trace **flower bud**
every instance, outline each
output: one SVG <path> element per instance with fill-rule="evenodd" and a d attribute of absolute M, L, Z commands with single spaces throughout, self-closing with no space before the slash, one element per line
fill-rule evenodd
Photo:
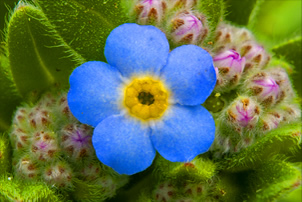
<path fill-rule="evenodd" d="M 135 11 L 137 19 L 137 22 L 140 24 L 160 24 L 162 20 L 164 17 L 167 6 L 165 0 L 140 0 L 135 7 Z"/>
<path fill-rule="evenodd" d="M 241 132 L 241 128 L 245 128 L 250 129 L 254 128 L 258 121 L 260 113 L 260 108 L 256 101 L 248 97 L 241 97 L 237 99 L 230 105 L 230 106 L 227 111 L 227 118 L 230 123 L 237 129 L 235 130 L 240 130 L 237 132 Z"/>
<path fill-rule="evenodd" d="M 53 132 L 43 131 L 39 131 L 34 134 L 31 149 L 32 154 L 38 159 L 42 161 L 48 161 L 55 157 L 56 155 L 59 151 L 59 149 L 55 138 Z"/>
<path fill-rule="evenodd" d="M 238 83 L 241 77 L 241 75 L 244 69 L 245 63 L 245 57 L 241 58 L 239 54 L 236 51 L 232 50 L 226 50 L 228 51 L 224 51 L 217 55 L 213 57 L 214 65 L 214 66 L 218 68 L 220 77 L 222 78 L 222 82 L 218 82 L 218 86 L 223 86 L 227 85 L 234 86 Z"/>
<path fill-rule="evenodd" d="M 63 188 L 72 186 L 72 170 L 68 165 L 67 163 L 61 162 L 57 162 L 52 165 L 46 167 L 43 173 L 43 177 L 46 182 L 51 185 L 55 185 L 55 186 Z"/>
<path fill-rule="evenodd" d="M 216 36 L 214 40 L 214 45 L 216 52 L 220 52 L 224 50 L 232 49 L 236 51 L 239 51 L 240 47 L 241 47 L 242 43 L 248 40 L 252 40 L 253 39 L 252 35 L 247 29 L 243 28 L 234 27 L 234 26 L 226 24 L 221 24 L 217 27 L 216 32 Z"/>
<path fill-rule="evenodd" d="M 261 117 L 262 126 L 262 130 L 266 132 L 267 132 L 278 127 L 280 123 L 283 119 L 283 115 L 278 111 L 273 111 L 271 112 L 266 113 L 268 114 L 263 115 L 262 119 Z"/>
<path fill-rule="evenodd" d="M 37 179 L 37 178 L 39 174 L 39 169 L 37 164 L 31 159 L 29 155 L 25 155 L 27 156 L 22 157 L 17 163 L 15 167 L 16 171 L 16 173 L 23 178 L 28 179 Z"/>
<path fill-rule="evenodd" d="M 257 96 L 258 101 L 262 102 L 265 106 L 271 106 L 275 104 L 278 100 L 280 96 L 280 90 L 279 86 L 273 77 L 268 74 L 269 73 L 264 72 L 260 72 L 248 79 L 248 88 L 251 89 L 252 93 L 256 96 Z"/>
<path fill-rule="evenodd" d="M 177 14 L 171 20 L 172 24 L 171 37 L 174 43 L 199 44 L 197 43 L 199 43 L 204 39 L 207 34 L 208 30 L 205 26 L 205 18 L 201 16 L 195 15 L 191 12 L 188 11 L 184 11 Z"/>
<path fill-rule="evenodd" d="M 279 103 L 284 100 L 289 100 L 294 97 L 294 92 L 290 81 L 287 73 L 284 68 L 278 67 L 273 67 L 275 68 L 270 68 L 268 71 L 272 78 L 274 78 L 274 79 L 279 86 L 280 90 L 280 95 L 278 100 L 278 104 Z"/>
<path fill-rule="evenodd" d="M 197 0 L 168 0 L 168 3 L 172 5 L 171 7 L 174 8 L 181 8 L 190 9 L 194 7 L 197 3 Z"/>
<path fill-rule="evenodd" d="M 283 119 L 282 122 L 288 123 L 292 121 L 301 119 L 301 108 L 300 110 L 299 105 L 295 104 L 286 104 L 285 106 L 281 106 Z"/>
<path fill-rule="evenodd" d="M 81 125 L 75 124 L 68 124 L 62 129 L 61 134 L 61 145 L 64 151 L 65 150 L 68 154 L 68 155 L 76 160 L 83 157 L 87 156 L 91 156 L 94 152 L 94 151 L 91 140 L 92 136 L 92 128 L 87 126 L 88 125 L 80 124 Z"/>
<path fill-rule="evenodd" d="M 37 129 L 42 129 L 50 124 L 51 122 L 50 114 L 51 114 L 49 110 L 41 107 L 39 106 L 37 106 L 30 112 L 28 118 L 29 116 L 29 122 L 31 127 Z"/>
<path fill-rule="evenodd" d="M 252 68 L 256 68 L 255 67 L 261 68 L 265 67 L 268 63 L 270 59 L 270 58 L 269 54 L 265 51 L 264 47 L 258 44 L 253 41 L 248 41 L 244 43 L 240 49 L 240 54 L 246 58 L 246 67 L 245 65 L 246 71 L 247 71 Z"/>
<path fill-rule="evenodd" d="M 155 191 L 155 197 L 154 195 L 155 201 L 168 201 L 172 200 L 173 194 L 175 194 L 176 191 L 172 184 L 169 182 L 165 182 L 161 183 Z"/>

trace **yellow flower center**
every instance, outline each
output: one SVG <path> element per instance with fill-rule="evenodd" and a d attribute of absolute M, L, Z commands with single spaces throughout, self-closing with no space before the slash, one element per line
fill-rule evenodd
<path fill-rule="evenodd" d="M 164 113 L 168 106 L 168 91 L 164 88 L 163 84 L 159 81 L 149 77 L 135 79 L 125 88 L 124 95 L 124 103 L 130 114 L 135 117 L 144 120 L 155 119 L 161 117 L 163 113 Z"/>

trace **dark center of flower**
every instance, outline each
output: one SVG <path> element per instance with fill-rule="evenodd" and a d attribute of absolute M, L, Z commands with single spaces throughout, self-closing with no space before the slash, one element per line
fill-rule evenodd
<path fill-rule="evenodd" d="M 145 105 L 149 105 L 153 104 L 155 100 L 153 95 L 151 93 L 142 91 L 142 92 L 139 93 L 138 98 L 138 99 L 140 103 Z"/>

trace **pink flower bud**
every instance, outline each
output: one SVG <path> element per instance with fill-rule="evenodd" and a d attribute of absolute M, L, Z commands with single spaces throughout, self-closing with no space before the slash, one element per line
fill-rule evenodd
<path fill-rule="evenodd" d="M 214 40 L 214 46 L 216 51 L 220 52 L 224 50 L 227 50 L 232 49 L 236 51 L 240 51 L 239 50 L 242 45 L 242 43 L 248 40 L 252 40 L 253 39 L 252 35 L 247 29 L 243 28 L 239 28 L 231 25 L 225 24 L 221 24 L 217 27 L 216 32 L 216 36 Z"/>
<path fill-rule="evenodd" d="M 56 155 L 59 151 L 59 149 L 55 138 L 53 132 L 51 132 L 39 131 L 34 134 L 33 140 L 31 148 L 31 153 L 38 159 L 42 161 L 47 161 L 55 157 Z"/>
<path fill-rule="evenodd" d="M 42 175 L 44 179 L 48 184 L 63 188 L 72 186 L 72 179 L 73 173 L 72 175 L 72 170 L 68 165 L 67 163 L 63 162 L 54 162 L 56 163 L 52 163 L 52 165 L 46 167 Z"/>
<path fill-rule="evenodd" d="M 62 147 L 72 158 L 77 159 L 86 156 L 91 156 L 94 152 L 94 151 L 91 140 L 92 136 L 92 128 L 88 127 L 87 125 L 81 124 L 80 125 L 76 124 L 68 124 L 62 129 L 61 134 L 62 140 L 61 138 L 61 143 Z"/>
<path fill-rule="evenodd" d="M 164 16 L 167 5 L 165 0 L 140 0 L 135 7 L 135 10 L 137 18 L 137 22 L 140 24 L 153 24 L 151 23 L 159 24 L 163 18 Z"/>
<path fill-rule="evenodd" d="M 172 30 L 171 34 L 172 40 L 176 43 L 180 43 L 197 44 L 202 41 L 202 40 L 206 35 L 208 31 L 206 27 L 204 25 L 202 17 L 198 17 L 193 14 L 192 12 L 185 11 L 180 13 L 179 13 L 171 20 L 172 24 Z"/>
<path fill-rule="evenodd" d="M 273 105 L 278 101 L 280 93 L 280 89 L 274 78 L 267 73 L 265 72 L 261 72 L 251 77 L 250 82 L 248 85 L 249 87 L 252 91 L 254 95 L 256 95 L 258 100 L 264 104 L 268 106 Z"/>
<path fill-rule="evenodd" d="M 233 85 L 238 83 L 241 77 L 241 75 L 244 69 L 245 63 L 245 57 L 241 58 L 239 54 L 236 51 L 232 50 L 227 50 L 213 57 L 214 65 L 214 66 L 218 68 L 219 72 L 219 74 L 222 78 L 223 83 L 218 82 L 220 83 L 217 84 L 221 86 L 229 84 Z"/>
<path fill-rule="evenodd" d="M 279 86 L 280 90 L 280 95 L 278 100 L 278 104 L 279 103 L 284 100 L 289 100 L 293 98 L 294 96 L 294 92 L 290 81 L 287 73 L 283 68 L 279 67 L 274 67 L 276 68 L 270 68 L 268 71 L 272 78 L 274 78 L 274 79 Z"/>
<path fill-rule="evenodd" d="M 236 127 L 238 126 L 241 127 L 251 129 L 257 124 L 259 117 L 260 112 L 260 108 L 256 102 L 250 98 L 246 97 L 242 98 L 236 99 L 227 111 L 228 120 Z"/>
<path fill-rule="evenodd" d="M 268 131 L 269 131 L 278 127 L 280 123 L 283 119 L 283 118 L 282 114 L 278 111 L 273 111 L 268 113 L 263 116 L 261 122 L 262 120 L 262 127 L 263 131 L 267 132 Z"/>
<path fill-rule="evenodd" d="M 246 41 L 242 46 L 240 50 L 241 51 L 241 55 L 245 57 L 246 59 L 246 70 L 256 67 L 261 68 L 265 67 L 268 63 L 270 59 L 270 58 L 269 54 L 265 51 L 264 47 L 258 44 L 253 41 Z"/>

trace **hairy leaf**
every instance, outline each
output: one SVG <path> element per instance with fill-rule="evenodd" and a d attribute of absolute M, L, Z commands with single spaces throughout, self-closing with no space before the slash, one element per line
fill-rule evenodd
<path fill-rule="evenodd" d="M 0 132 L 3 131 L 7 130 L 10 126 L 12 118 L 12 115 L 16 107 L 21 101 L 21 97 L 22 96 L 18 95 L 16 87 L 11 77 L 10 70 L 9 72 L 8 65 L 8 60 L 4 55 L 0 53 L 0 104 Z"/>
<path fill-rule="evenodd" d="M 24 181 L 13 178 L 12 176 L 4 175 L 5 176 L 0 176 L 0 198 L 4 201 L 50 201 L 54 202 L 65 201 L 62 196 L 58 194 L 43 183 L 41 182 L 24 182 Z"/>
<path fill-rule="evenodd" d="M 126 21 L 126 18 L 122 12 L 120 5 L 120 0 L 99 0 L 91 1 L 69 0 L 54 1 L 44 0 L 36 0 L 50 21 L 55 25 L 58 32 L 66 42 L 69 45 L 79 53 L 87 60 L 105 60 L 103 52 L 106 39 L 110 32 L 116 27 Z"/>
<path fill-rule="evenodd" d="M 22 96 L 26 96 L 30 92 L 35 91 L 40 92 L 47 89 L 54 84 L 64 87 L 68 87 L 68 77 L 72 70 L 78 65 L 85 61 L 75 52 L 71 49 L 69 49 L 59 37 L 48 22 L 42 12 L 34 6 L 27 4 L 19 3 L 14 12 L 8 24 L 8 34 L 7 41 L 10 65 L 14 80 L 18 90 Z"/>
<path fill-rule="evenodd" d="M 274 130 L 268 133 L 257 141 L 257 142 L 236 154 L 235 154 L 224 160 L 223 165 L 228 171 L 236 172 L 238 171 L 252 169 L 256 167 L 264 161 L 273 157 L 276 155 L 281 154 L 287 153 L 290 151 L 294 151 L 298 149 L 301 142 L 301 123 L 296 123 L 294 124 L 290 124 Z"/>
<path fill-rule="evenodd" d="M 7 172 L 10 172 L 11 161 L 11 157 L 10 144 L 8 138 L 6 134 L 0 134 L 0 171 L 1 169 L 0 175 L 2 175 Z"/>
<path fill-rule="evenodd" d="M 250 193 L 248 201 L 273 201 L 278 198 L 283 194 L 293 190 L 297 188 L 301 185 L 301 166 L 288 163 L 284 161 L 278 160 L 271 160 L 269 161 L 265 161 L 253 174 L 249 176 L 249 185 Z"/>

